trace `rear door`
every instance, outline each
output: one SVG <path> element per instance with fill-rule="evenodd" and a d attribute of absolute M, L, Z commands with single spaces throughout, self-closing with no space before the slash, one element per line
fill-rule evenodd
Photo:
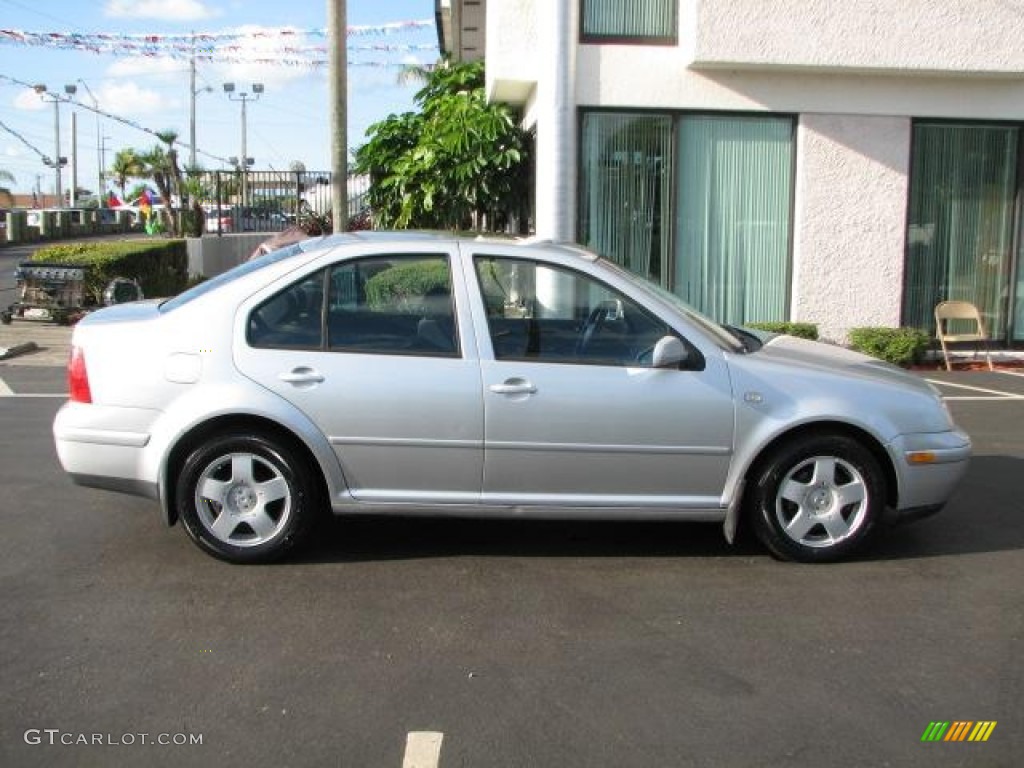
<path fill-rule="evenodd" d="M 243 373 L 297 406 L 325 433 L 339 458 L 352 496 L 362 501 L 463 503 L 479 501 L 482 470 L 483 412 L 478 362 L 472 332 L 459 321 L 458 305 L 465 300 L 462 276 L 452 274 L 452 252 L 435 248 L 421 251 L 374 253 L 325 264 L 253 298 L 242 307 L 246 320 L 245 338 L 236 342 L 235 359 Z"/>

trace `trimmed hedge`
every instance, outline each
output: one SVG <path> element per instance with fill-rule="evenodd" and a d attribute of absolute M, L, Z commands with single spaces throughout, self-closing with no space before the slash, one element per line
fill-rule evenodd
<path fill-rule="evenodd" d="M 188 282 L 188 258 L 185 240 L 128 240 L 81 242 L 48 246 L 34 252 L 30 260 L 38 262 L 81 265 L 86 267 L 84 292 L 86 304 L 102 304 L 103 289 L 116 277 L 136 279 L 147 298 L 173 296 L 185 289 Z"/>
<path fill-rule="evenodd" d="M 448 295 L 450 291 L 450 279 L 447 262 L 439 260 L 431 260 L 400 264 L 389 268 L 373 276 L 366 282 L 365 289 L 369 306 L 373 308 L 387 307 L 398 311 L 409 312 L 417 312 L 420 308 L 409 303 L 412 298 L 436 295 Z"/>
<path fill-rule="evenodd" d="M 772 333 L 783 334 L 797 337 L 814 341 L 819 339 L 818 325 L 811 323 L 777 321 L 775 322 L 764 322 L 748 323 L 747 327 Z"/>
<path fill-rule="evenodd" d="M 849 344 L 852 349 L 903 367 L 918 363 L 922 360 L 930 342 L 929 334 L 919 329 L 907 327 L 896 328 L 884 327 L 860 327 L 849 330 Z"/>

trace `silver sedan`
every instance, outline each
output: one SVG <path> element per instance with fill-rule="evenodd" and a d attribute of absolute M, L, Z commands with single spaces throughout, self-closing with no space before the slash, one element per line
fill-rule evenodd
<path fill-rule="evenodd" d="M 932 387 L 914 375 L 841 348 L 717 325 L 671 294 L 588 252 L 571 246 L 463 239 L 419 234 L 364 233 L 309 240 L 266 254 L 169 300 L 126 304 L 91 313 L 75 328 L 69 370 L 70 398 L 55 418 L 54 433 L 61 464 L 78 484 L 145 495 L 158 501 L 166 525 L 180 521 L 200 549 L 231 562 L 258 562 L 278 558 L 306 539 L 321 514 L 421 514 L 717 521 L 731 542 L 739 525 L 749 526 L 772 554 L 783 559 L 829 562 L 854 552 L 886 523 L 915 518 L 940 510 L 965 472 L 972 447 Z"/>

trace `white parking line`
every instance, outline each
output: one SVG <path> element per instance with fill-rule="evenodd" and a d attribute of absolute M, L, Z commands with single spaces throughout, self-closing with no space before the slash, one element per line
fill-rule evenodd
<path fill-rule="evenodd" d="M 58 398 L 65 399 L 68 397 L 67 393 L 16 393 L 10 387 L 1 377 L 0 380 L 0 398 Z"/>
<path fill-rule="evenodd" d="M 1015 371 L 1002 370 L 998 370 L 997 373 L 998 373 L 1010 376 L 1019 377 L 1024 377 L 1024 373 Z"/>
<path fill-rule="evenodd" d="M 943 396 L 945 400 L 967 401 L 1008 400 L 1024 400 L 1024 395 L 1009 392 L 933 379 L 928 379 L 929 382 L 937 386 L 944 387 L 942 386 L 967 390 L 981 393 L 988 396 L 962 396 L 958 395 L 948 396 Z"/>
<path fill-rule="evenodd" d="M 443 734 L 439 732 L 408 732 L 406 746 L 402 768 L 438 768 Z"/>

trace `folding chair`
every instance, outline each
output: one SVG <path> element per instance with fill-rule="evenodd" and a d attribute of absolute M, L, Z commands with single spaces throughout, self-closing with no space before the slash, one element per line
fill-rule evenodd
<path fill-rule="evenodd" d="M 971 341 L 975 342 L 974 356 L 977 357 L 979 341 L 983 346 L 989 369 L 993 370 L 984 323 L 976 306 L 970 302 L 953 300 L 940 302 L 935 309 L 936 335 L 941 345 L 947 370 L 952 371 L 948 347 L 948 343 L 966 342 Z M 973 331 L 949 332 L 949 321 L 973 322 Z"/>

